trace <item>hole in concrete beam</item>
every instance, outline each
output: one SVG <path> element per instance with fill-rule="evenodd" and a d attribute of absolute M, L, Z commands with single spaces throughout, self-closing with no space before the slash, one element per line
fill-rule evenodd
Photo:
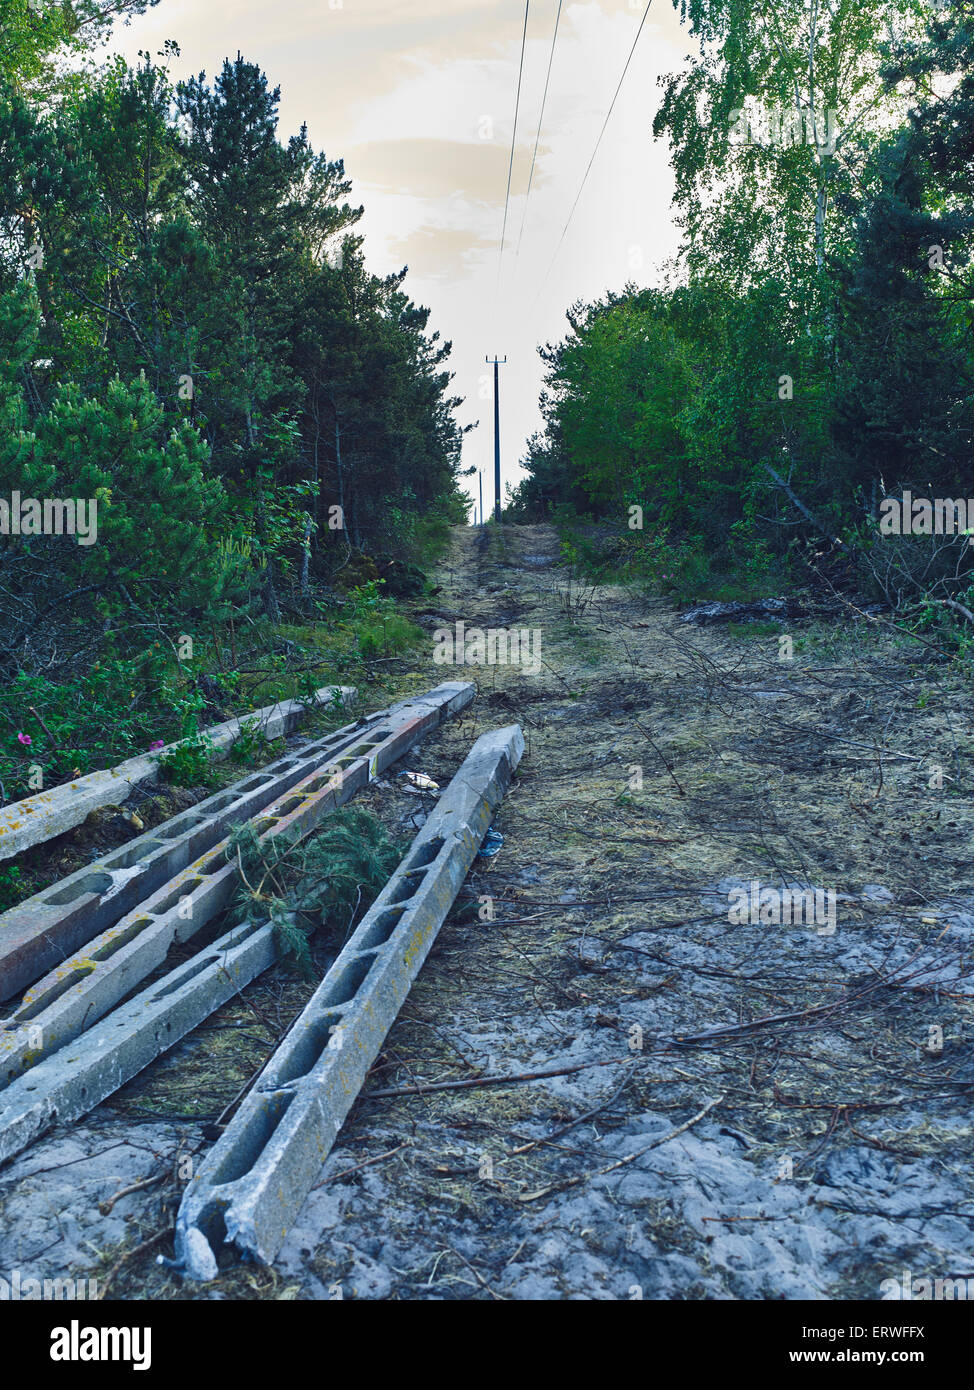
<path fill-rule="evenodd" d="M 178 980 L 168 984 L 162 983 L 160 988 L 152 994 L 152 1003 L 157 1002 L 166 998 L 184 988 L 187 983 L 200 975 L 214 964 L 214 958 L 208 953 L 195 962 L 193 968 L 181 973 Z"/>
<path fill-rule="evenodd" d="M 152 911 L 157 914 L 165 912 L 178 905 L 184 897 L 190 894 L 202 885 L 205 879 L 197 877 L 186 881 L 161 901 L 153 904 Z"/>
<path fill-rule="evenodd" d="M 83 896 L 90 894 L 103 894 L 111 888 L 113 881 L 112 876 L 107 873 L 97 873 L 87 875 L 79 881 L 44 898 L 45 903 L 56 906 L 63 906 L 71 903 Z"/>
<path fill-rule="evenodd" d="M 214 1200 L 207 1203 L 197 1218 L 195 1225 L 207 1241 L 213 1253 L 217 1255 L 227 1242 L 227 1233 L 224 1214 L 226 1202 L 218 1200 Z"/>
<path fill-rule="evenodd" d="M 207 817 L 200 815 L 194 815 L 175 822 L 167 826 L 160 827 L 155 833 L 163 840 L 170 841 L 175 839 L 204 822 Z"/>
<path fill-rule="evenodd" d="M 325 1006 L 334 1008 L 351 1002 L 354 998 L 367 976 L 375 958 L 374 954 L 369 956 L 360 955 L 351 958 L 324 992 L 320 1000 Z"/>
<path fill-rule="evenodd" d="M 383 911 L 360 934 L 358 943 L 362 950 L 381 947 L 389 940 L 405 913 L 405 907 L 400 906 Z"/>
<path fill-rule="evenodd" d="M 305 790 L 307 794 L 315 793 L 320 790 L 330 782 L 334 780 L 333 774 L 326 773 L 314 778 L 309 782 L 305 784 Z"/>
<path fill-rule="evenodd" d="M 210 1178 L 213 1186 L 234 1182 L 250 1171 L 256 1164 L 292 1102 L 294 1093 L 275 1093 L 257 1098 L 257 1114 L 252 1116 L 246 1126 L 242 1127 L 235 1142 L 214 1169 Z"/>
<path fill-rule="evenodd" d="M 410 873 L 418 869 L 426 868 L 432 864 L 438 856 L 445 842 L 443 838 L 437 837 L 418 847 L 413 857 L 406 863 L 406 872 Z"/>
<path fill-rule="evenodd" d="M 155 851 L 162 847 L 159 840 L 151 840 L 146 843 L 136 844 L 125 851 L 104 861 L 105 867 L 109 869 L 129 868 L 143 862 Z"/>
<path fill-rule="evenodd" d="M 101 961 L 107 960 L 144 931 L 146 927 L 152 925 L 152 918 L 144 916 L 139 918 L 123 930 L 118 932 L 102 946 L 89 954 L 92 960 Z"/>
<path fill-rule="evenodd" d="M 222 853 L 212 853 L 205 863 L 200 864 L 196 872 L 209 877 L 228 867 L 228 862 Z M 262 833 L 266 826 L 263 822 L 257 825 L 258 833 Z M 273 821 L 267 824 L 277 823 Z"/>
<path fill-rule="evenodd" d="M 221 951 L 215 955 L 208 949 L 194 960 L 192 969 L 187 968 L 181 972 L 177 980 L 167 983 L 165 979 L 159 982 L 159 987 L 153 991 L 150 1003 L 154 1003 L 170 996 L 183 989 L 189 982 L 202 974 L 216 964 L 222 964 L 225 952 Z M 231 946 L 236 947 L 252 936 L 266 927 L 267 923 L 249 923 L 234 934 Z"/>
<path fill-rule="evenodd" d="M 11 1017 L 19 1024 L 27 1023 L 92 972 L 95 968 L 94 963 L 85 963 L 76 966 L 33 1000 L 30 1005 L 20 1009 Z"/>
<path fill-rule="evenodd" d="M 416 885 L 412 883 L 406 878 L 402 877 L 396 885 L 387 900 L 390 906 L 406 902 L 415 895 L 416 889 Z"/>
<path fill-rule="evenodd" d="M 276 1084 L 283 1085 L 297 1081 L 309 1074 L 327 1049 L 332 1036 L 332 1029 L 340 1025 L 341 1014 L 333 1012 L 311 1022 L 306 1028 L 303 1037 L 292 1046 L 288 1060 L 275 1072 Z"/>

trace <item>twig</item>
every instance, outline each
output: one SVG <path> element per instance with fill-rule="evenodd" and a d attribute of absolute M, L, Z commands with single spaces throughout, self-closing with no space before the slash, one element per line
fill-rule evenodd
<path fill-rule="evenodd" d="M 660 758 L 677 789 L 678 793 L 681 797 L 685 797 L 685 792 L 678 780 L 671 764 L 645 728 L 636 720 L 634 720 L 636 727 L 640 729 Z"/>
<path fill-rule="evenodd" d="M 125 1263 L 145 1253 L 171 1234 L 171 1226 L 166 1226 L 132 1249 L 122 1254 L 109 1271 L 103 1283 L 99 1285 L 98 1301 L 103 1301 L 116 1275 Z"/>
<path fill-rule="evenodd" d="M 367 1167 L 386 1160 L 410 1145 L 411 1141 L 407 1140 L 396 1147 L 384 1153 L 365 1160 L 358 1164 L 343 1170 L 325 1179 L 323 1183 L 316 1184 L 319 1187 L 324 1186 L 361 1170 Z"/>
<path fill-rule="evenodd" d="M 626 1075 L 621 1084 L 607 1101 L 577 1117 L 556 1130 L 551 1134 L 524 1144 L 508 1151 L 508 1158 L 522 1155 L 539 1146 L 551 1144 L 578 1126 L 596 1117 L 610 1108 L 629 1084 L 630 1076 Z"/>
<path fill-rule="evenodd" d="M 485 1077 L 446 1082 L 422 1084 L 409 1087 L 377 1090 L 362 1095 L 363 1100 L 409 1096 L 450 1090 L 495 1085 L 504 1085 L 569 1075 L 588 1069 L 628 1063 L 631 1059 L 624 1057 L 604 1061 L 584 1063 L 568 1067 L 536 1071 L 504 1076 Z"/>
<path fill-rule="evenodd" d="M 130 1185 L 119 1190 L 110 1198 L 100 1203 L 98 1209 L 101 1215 L 108 1216 L 117 1202 L 126 1196 L 155 1185 L 164 1180 L 168 1174 L 168 1169 L 156 1175 Z"/>
<path fill-rule="evenodd" d="M 587 1174 L 580 1175 L 549 1186 L 531 1193 L 519 1195 L 518 1200 L 523 1203 L 531 1202 L 554 1193 L 615 1171 L 631 1163 L 648 1152 L 677 1137 L 691 1128 L 725 1100 L 726 1096 L 722 1095 L 708 1103 L 694 1116 L 676 1129 L 617 1161 Z"/>
<path fill-rule="evenodd" d="M 482 1277 L 479 1272 L 461 1252 L 454 1247 L 444 1247 L 448 1252 L 457 1256 L 463 1263 L 474 1275 L 481 1287 L 487 1290 L 496 1301 L 508 1301 L 504 1296 L 496 1293 L 486 1281 Z"/>
<path fill-rule="evenodd" d="M 29 711 L 37 719 L 44 731 L 52 741 L 54 751 L 60 751 L 60 749 L 57 738 L 53 735 L 40 714 L 34 706 L 29 706 Z"/>
<path fill-rule="evenodd" d="M 956 601 L 948 598 L 942 599 L 932 599 L 931 602 L 945 606 L 963 615 L 970 623 L 974 624 L 974 614 L 968 608 Z"/>
<path fill-rule="evenodd" d="M 814 516 L 806 505 L 798 497 L 790 486 L 776 471 L 770 464 L 765 463 L 765 468 L 777 486 L 783 490 L 796 508 L 816 529 L 820 535 L 826 537 L 848 554 L 850 551 L 848 545 L 837 536 L 832 535 L 819 519 Z"/>

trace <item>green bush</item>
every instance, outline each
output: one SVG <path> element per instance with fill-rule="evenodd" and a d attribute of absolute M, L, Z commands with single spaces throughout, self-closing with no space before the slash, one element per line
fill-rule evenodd
<path fill-rule="evenodd" d="M 257 761 L 268 748 L 269 743 L 259 725 L 256 721 L 242 723 L 238 736 L 231 747 L 229 757 L 235 763 L 241 765 L 249 765 Z"/>
<path fill-rule="evenodd" d="M 24 894 L 24 879 L 19 866 L 13 865 L 6 868 L 0 869 L 0 911 L 5 911 L 22 901 Z"/>
<path fill-rule="evenodd" d="M 190 787 L 207 785 L 211 777 L 212 744 L 208 737 L 199 734 L 183 740 L 158 759 L 162 779 L 178 787 Z"/>
<path fill-rule="evenodd" d="M 311 975 L 310 937 L 321 928 L 348 937 L 357 916 L 365 912 L 379 893 L 399 860 L 401 849 L 378 820 L 363 808 L 350 808 L 335 813 L 314 836 L 278 836 L 261 842 L 251 824 L 233 832 L 227 852 L 228 861 L 238 860 L 242 871 L 236 903 L 237 921 L 269 920 L 274 924 L 279 954 L 307 976 Z"/>

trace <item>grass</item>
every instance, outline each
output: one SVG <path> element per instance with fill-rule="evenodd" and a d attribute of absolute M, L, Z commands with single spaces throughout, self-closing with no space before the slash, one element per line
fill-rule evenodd
<path fill-rule="evenodd" d="M 555 641 L 568 645 L 586 666 L 597 666 L 607 653 L 607 644 L 584 622 L 566 615 L 557 619 L 551 626 L 551 632 Z"/>

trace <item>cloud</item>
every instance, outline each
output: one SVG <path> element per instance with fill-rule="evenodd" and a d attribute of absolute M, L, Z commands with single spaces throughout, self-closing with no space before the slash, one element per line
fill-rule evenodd
<path fill-rule="evenodd" d="M 496 250 L 496 241 L 461 228 L 450 228 L 425 225 L 415 229 L 403 238 L 392 238 L 387 243 L 390 253 L 403 263 L 408 264 L 411 271 L 425 278 L 442 280 L 461 277 L 469 273 L 473 262 Z"/>
<path fill-rule="evenodd" d="M 458 196 L 470 202 L 496 206 L 499 189 L 504 189 L 511 153 L 498 142 L 457 141 L 432 138 L 407 138 L 370 141 L 349 147 L 344 157 L 346 170 L 353 179 L 393 192 L 421 198 L 448 199 Z"/>
<path fill-rule="evenodd" d="M 171 36 L 183 47 L 177 77 L 206 69 L 211 79 L 237 50 L 262 66 L 282 94 L 280 134 L 285 137 L 307 120 L 312 144 L 344 162 L 366 211 L 362 226 L 368 265 L 380 275 L 410 264 L 406 293 L 433 310 L 431 325 L 454 343 L 452 367 L 465 421 L 491 415 L 485 353 L 509 354 L 510 366 L 504 375 L 502 432 L 504 480 L 515 481 L 524 439 L 538 427 L 538 394 L 543 373 L 536 345 L 563 335 L 565 308 L 578 298 L 592 299 L 632 279 L 648 284 L 679 243 L 670 203 L 674 183 L 665 141 L 655 141 L 650 127 L 661 98 L 657 77 L 678 68 L 695 44 L 670 0 L 654 0 L 640 45 L 581 198 L 567 222 L 643 12 L 643 0 L 565 0 L 530 203 L 525 197 L 558 0 L 531 5 L 504 258 L 499 258 L 524 13 L 524 0 L 341 0 L 222 0 L 164 0 L 117 35 L 114 47 L 133 61 L 138 48 L 156 50 Z M 486 425 L 465 441 L 464 461 L 492 468 L 492 432 Z"/>

